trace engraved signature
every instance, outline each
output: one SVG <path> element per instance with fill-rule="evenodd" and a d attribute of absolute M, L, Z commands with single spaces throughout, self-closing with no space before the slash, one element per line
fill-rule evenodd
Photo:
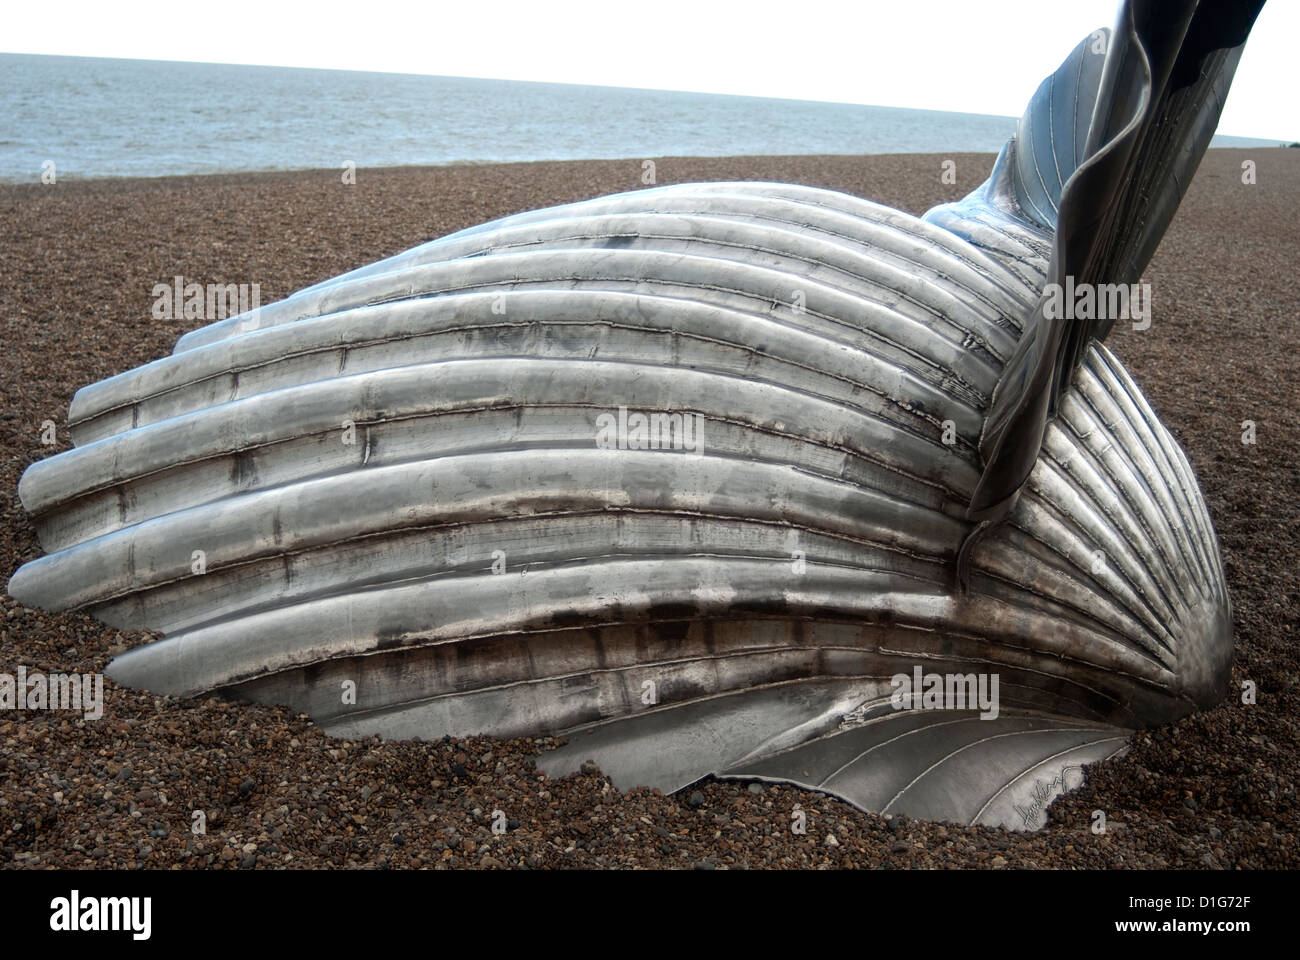
<path fill-rule="evenodd" d="M 1049 781 L 1036 777 L 1031 793 L 1031 802 L 1026 805 L 1013 804 L 1013 809 L 1022 818 L 1025 829 L 1034 829 L 1044 821 L 1046 806 L 1059 794 L 1075 788 L 1083 782 L 1083 767 L 1079 765 L 1068 765 L 1061 768 L 1059 775 Z"/>

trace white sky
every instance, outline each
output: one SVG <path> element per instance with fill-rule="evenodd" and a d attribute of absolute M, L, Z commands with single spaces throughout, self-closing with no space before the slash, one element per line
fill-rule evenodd
<path fill-rule="evenodd" d="M 1036 86 L 1087 32 L 1113 23 L 1119 0 L 802 0 L 733 2 L 665 0 L 454 0 L 278 3 L 274 0 L 224 0 L 218 4 L 171 0 L 62 0 L 56 5 L 14 0 L 0 16 L 0 51 L 312 67 L 577 83 L 833 101 L 1018 116 Z M 1300 37 L 1300 2 L 1273 0 L 1265 5 L 1243 55 L 1218 131 L 1222 134 L 1300 141 L 1300 111 L 1293 71 L 1295 38 Z"/>

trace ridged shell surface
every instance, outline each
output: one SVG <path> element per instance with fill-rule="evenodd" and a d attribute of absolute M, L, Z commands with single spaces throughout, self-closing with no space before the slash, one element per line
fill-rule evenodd
<path fill-rule="evenodd" d="M 818 736 L 888 693 L 889 678 L 921 664 L 928 670 L 997 673 L 1007 714 L 1077 719 L 1114 753 L 1118 728 L 1165 721 L 1219 696 L 1230 660 L 1230 613 L 1215 536 L 1187 460 L 1115 357 L 1098 343 L 1088 349 L 1011 519 L 977 542 L 968 592 L 954 588 L 953 561 L 970 528 L 964 513 L 980 473 L 978 441 L 993 390 L 1038 294 L 1042 250 L 1020 244 L 1014 261 L 929 222 L 839 193 L 780 184 L 722 183 L 652 189 L 508 218 L 445 238 L 182 338 L 174 355 L 79 391 L 70 412 L 76 449 L 31 466 L 19 488 L 48 554 L 15 573 L 9 591 L 25 604 L 88 611 L 114 626 L 158 630 L 166 637 L 117 659 L 109 672 L 118 681 L 176 695 L 222 690 L 307 711 L 335 730 L 393 736 L 543 733 L 689 711 L 760 691 L 796 694 L 795 726 L 729 737 L 696 776 Z M 341 702 L 340 685 L 355 682 L 356 704 Z"/>

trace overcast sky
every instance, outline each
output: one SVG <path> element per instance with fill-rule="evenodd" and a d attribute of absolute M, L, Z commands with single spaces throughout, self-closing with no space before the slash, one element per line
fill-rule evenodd
<path fill-rule="evenodd" d="M 209 3 L 180 0 L 63 0 L 55 6 L 32 2 L 7 3 L 0 32 L 0 51 L 13 52 L 295 66 L 592 84 L 831 101 L 1018 116 L 1039 81 L 1093 28 L 1112 25 L 1119 0 L 819 0 L 726 2 L 663 0 L 529 0 L 426 0 L 420 3 L 246 0 Z M 1300 1 L 1273 0 L 1267 3 L 1248 42 L 1219 127 L 1220 134 L 1300 141 L 1293 49 L 1300 32 Z"/>

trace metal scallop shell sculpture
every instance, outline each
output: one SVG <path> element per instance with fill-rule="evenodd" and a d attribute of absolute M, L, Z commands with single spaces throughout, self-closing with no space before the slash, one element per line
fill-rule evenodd
<path fill-rule="evenodd" d="M 593 757 L 618 784 L 679 788 L 707 775 L 792 781 L 837 795 L 867 810 L 1020 828 L 1041 825 L 1045 800 L 1077 782 L 1082 766 L 1123 750 L 1130 729 L 1168 721 L 1223 696 L 1232 657 L 1231 613 L 1214 531 L 1187 459 L 1102 338 L 1108 323 L 1051 320 L 1041 306 L 1053 281 L 1135 283 L 1205 148 L 1252 17 L 1220 5 L 1128 3 L 1115 30 L 1087 38 L 1039 90 L 984 187 L 920 219 L 852 196 L 802 186 L 740 182 L 652 188 L 506 218 L 435 241 L 181 338 L 173 355 L 78 391 L 69 413 L 76 448 L 30 466 L 19 488 L 47 553 L 12 576 L 10 594 L 32 607 L 87 610 L 110 625 L 164 634 L 112 662 L 115 681 L 177 696 L 216 691 L 305 711 L 340 736 L 568 735 L 569 743 L 538 761 L 559 774 Z"/>

